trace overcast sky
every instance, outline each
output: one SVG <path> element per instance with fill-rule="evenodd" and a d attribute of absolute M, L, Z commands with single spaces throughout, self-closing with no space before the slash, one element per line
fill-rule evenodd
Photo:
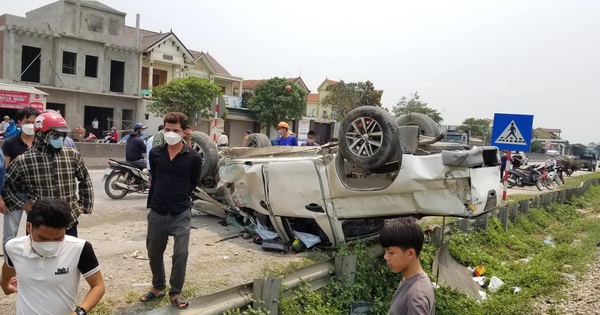
<path fill-rule="evenodd" d="M 141 28 L 165 32 L 172 29 L 189 49 L 208 51 L 233 75 L 249 79 L 301 76 L 313 93 L 325 78 L 349 81 L 372 81 L 377 89 L 384 90 L 382 104 L 390 109 L 402 97 L 418 91 L 424 101 L 441 112 L 445 124 L 460 124 L 466 117 L 493 118 L 494 113 L 534 114 L 534 127 L 561 128 L 564 140 L 584 143 L 600 141 L 600 0 L 479 1 L 439 0 L 388 1 L 310 0 L 294 1 L 206 0 L 144 0 L 104 0 L 99 1 L 127 14 L 127 24 L 135 27 L 135 13 L 141 13 Z M 2 12 L 23 16 L 27 11 L 52 2 L 47 0 L 9 1 L 2 0 Z"/>

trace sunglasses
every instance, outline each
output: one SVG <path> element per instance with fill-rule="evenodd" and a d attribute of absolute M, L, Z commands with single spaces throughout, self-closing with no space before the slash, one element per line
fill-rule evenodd
<path fill-rule="evenodd" d="M 57 140 L 61 137 L 65 138 L 65 134 L 64 133 L 56 132 L 50 135 L 53 140 Z"/>

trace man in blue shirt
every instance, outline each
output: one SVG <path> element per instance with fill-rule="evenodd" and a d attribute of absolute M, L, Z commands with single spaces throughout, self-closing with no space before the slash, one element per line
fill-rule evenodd
<path fill-rule="evenodd" d="M 290 134 L 289 129 L 289 125 L 285 122 L 280 122 L 277 127 L 276 129 L 278 134 L 278 138 L 277 138 L 279 147 L 280 146 L 298 146 L 298 141 L 296 137 Z"/>

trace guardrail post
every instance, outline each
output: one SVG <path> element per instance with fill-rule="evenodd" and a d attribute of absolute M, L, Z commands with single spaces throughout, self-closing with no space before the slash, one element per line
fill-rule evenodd
<path fill-rule="evenodd" d="M 567 189 L 566 192 L 566 200 L 570 200 L 573 196 L 573 188 L 569 188 L 571 189 Z"/>
<path fill-rule="evenodd" d="M 335 257 L 335 277 L 343 283 L 348 285 L 352 285 L 355 280 L 357 259 L 357 255 L 348 255 L 342 256 Z"/>
<path fill-rule="evenodd" d="M 476 220 L 475 224 L 476 228 L 483 230 L 487 230 L 488 223 L 489 219 L 489 212 L 488 212 L 477 217 Z"/>
<path fill-rule="evenodd" d="M 530 203 L 529 205 L 530 200 L 523 200 L 519 202 L 519 212 L 520 212 L 524 215 L 528 216 L 529 214 Z"/>
<path fill-rule="evenodd" d="M 551 198 L 549 194 L 546 193 L 541 195 L 541 206 L 545 208 L 549 207 L 551 202 Z"/>
<path fill-rule="evenodd" d="M 465 219 L 461 218 L 457 220 L 457 226 L 461 231 L 466 233 L 469 232 L 470 228 L 470 224 L 469 219 Z"/>
<path fill-rule="evenodd" d="M 558 203 L 563 204 L 565 203 L 566 199 L 566 195 L 567 191 L 565 190 L 561 190 L 559 193 L 558 199 Z"/>
<path fill-rule="evenodd" d="M 534 208 L 539 206 L 540 202 L 540 197 L 538 196 L 534 196 L 533 198 L 532 196 L 531 203 L 531 207 L 533 207 Z"/>
<path fill-rule="evenodd" d="M 444 227 L 436 226 L 433 231 L 432 235 L 433 241 L 435 245 L 437 248 L 441 247 L 442 243 L 442 238 L 444 231 Z"/>
<path fill-rule="evenodd" d="M 502 225 L 505 230 L 507 230 L 509 226 L 509 220 L 508 216 L 509 210 L 507 206 L 502 206 L 504 207 L 499 208 L 499 212 L 498 216 Z"/>
<path fill-rule="evenodd" d="M 519 205 L 518 203 L 514 203 L 509 205 L 509 216 L 510 220 L 514 221 L 516 220 L 519 209 Z"/>
<path fill-rule="evenodd" d="M 557 203 L 558 201 L 559 191 L 555 191 L 551 193 L 552 199 L 552 203 Z"/>
<path fill-rule="evenodd" d="M 278 315 L 278 307 L 281 288 L 282 279 L 266 278 L 268 279 L 254 279 L 253 288 L 253 309 L 257 310 L 262 309 L 269 311 L 269 314 L 274 315 Z"/>

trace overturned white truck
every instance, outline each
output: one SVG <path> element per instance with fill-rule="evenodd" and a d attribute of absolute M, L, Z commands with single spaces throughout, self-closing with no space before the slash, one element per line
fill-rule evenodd
<path fill-rule="evenodd" d="M 285 242 L 292 242 L 300 232 L 318 236 L 320 246 L 333 247 L 355 239 L 377 234 L 382 227 L 385 219 L 403 216 L 445 216 L 466 217 L 477 216 L 500 205 L 500 188 L 498 181 L 499 152 L 496 147 L 479 147 L 468 150 L 447 150 L 452 144 L 437 143 L 433 140 L 419 142 L 419 126 L 399 126 L 388 112 L 380 108 L 365 106 L 351 111 L 340 124 L 339 141 L 316 147 L 270 147 L 270 140 L 262 134 L 252 134 L 247 142 L 250 147 L 226 149 L 217 156 L 213 141 L 197 133 L 194 137 L 196 148 L 205 154 L 207 162 L 202 182 L 196 192 L 195 208 L 214 215 L 237 218 L 238 222 L 274 232 Z M 218 164 L 209 162 L 210 159 L 218 160 Z"/>

